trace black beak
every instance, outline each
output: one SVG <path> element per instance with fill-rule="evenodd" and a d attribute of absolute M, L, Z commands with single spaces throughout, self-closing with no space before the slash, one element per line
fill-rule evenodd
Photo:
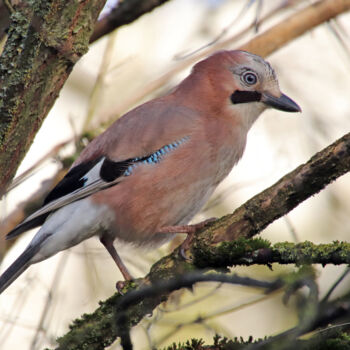
<path fill-rule="evenodd" d="M 280 97 L 276 97 L 266 92 L 262 92 L 261 102 L 262 102 L 268 106 L 282 111 L 291 112 L 301 112 L 301 108 L 294 101 L 284 94 L 280 94 L 282 95 Z"/>

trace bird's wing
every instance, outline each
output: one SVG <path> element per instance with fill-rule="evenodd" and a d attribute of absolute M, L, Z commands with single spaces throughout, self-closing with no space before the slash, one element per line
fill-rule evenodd
<path fill-rule="evenodd" d="M 84 150 L 65 177 L 61 180 L 45 199 L 42 207 L 27 218 L 7 235 L 5 239 L 11 239 L 28 230 L 43 224 L 50 213 L 66 205 L 89 196 L 97 192 L 117 184 L 132 173 L 133 168 L 143 163 L 157 163 L 167 153 L 174 149 L 187 140 L 190 133 L 189 123 L 190 119 L 185 111 L 178 107 L 170 106 L 165 103 L 153 102 L 143 105 L 118 120 L 108 129 L 89 144 Z M 198 127 L 193 124 L 193 128 Z"/>
<path fill-rule="evenodd" d="M 135 161 L 134 159 L 123 161 L 114 162 L 105 157 L 100 157 L 93 161 L 84 162 L 72 168 L 66 175 L 49 194 L 45 199 L 42 207 L 28 217 L 19 225 L 6 236 L 7 240 L 15 237 L 27 230 L 33 228 L 42 224 L 50 213 L 66 205 L 86 197 L 96 192 L 114 185 L 121 181 L 130 165 L 131 167 Z"/>

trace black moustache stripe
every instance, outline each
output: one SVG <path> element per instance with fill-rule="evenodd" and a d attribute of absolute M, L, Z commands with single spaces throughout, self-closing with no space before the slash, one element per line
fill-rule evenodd
<path fill-rule="evenodd" d="M 256 91 L 244 91 L 236 90 L 231 96 L 230 98 L 233 104 L 247 103 L 252 102 L 257 102 L 261 100 L 261 93 L 260 93 Z"/>

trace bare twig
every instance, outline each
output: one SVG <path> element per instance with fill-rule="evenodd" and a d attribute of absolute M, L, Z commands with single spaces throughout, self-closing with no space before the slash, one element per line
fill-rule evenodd
<path fill-rule="evenodd" d="M 337 287 L 345 278 L 350 272 L 350 267 L 347 267 L 338 279 L 336 280 L 323 298 L 321 302 L 324 304 L 324 303 L 328 302 L 329 299 L 333 292 Z"/>
<path fill-rule="evenodd" d="M 15 12 L 15 11 L 10 1 L 11 0 L 3 0 L 3 2 L 5 5 L 7 9 L 11 14 Z"/>
<path fill-rule="evenodd" d="M 312 4 L 292 15 L 263 33 L 257 36 L 247 43 L 240 47 L 242 48 L 240 49 L 252 52 L 264 57 L 269 55 L 274 52 L 287 43 L 302 35 L 311 29 L 329 20 L 350 9 L 350 0 L 322 0 Z"/>
<path fill-rule="evenodd" d="M 128 310 L 132 305 L 136 305 L 147 298 L 153 298 L 168 294 L 175 290 L 182 288 L 191 288 L 196 283 L 205 281 L 235 284 L 258 288 L 262 288 L 268 291 L 272 291 L 282 286 L 281 280 L 277 280 L 272 282 L 262 281 L 257 280 L 246 277 L 241 277 L 237 275 L 211 274 L 207 274 L 200 272 L 194 272 L 183 275 L 179 275 L 169 280 L 162 280 L 152 284 L 152 285 L 134 291 L 124 296 L 117 305 L 116 319 L 115 319 L 117 330 L 121 336 L 121 343 L 124 350 L 132 349 L 131 341 L 129 332 L 130 322 L 128 314 Z"/>
<path fill-rule="evenodd" d="M 239 20 L 243 18 L 244 14 L 246 13 L 256 0 L 251 1 L 247 1 L 241 10 L 227 26 L 222 29 L 220 33 L 209 42 L 202 46 L 188 53 L 175 55 L 174 58 L 176 60 L 183 60 L 188 58 L 193 55 L 198 53 L 203 50 L 212 46 L 221 40 L 235 24 L 239 22 Z M 257 0 L 258 3 L 256 12 L 256 16 L 253 23 L 247 27 L 251 29 L 255 27 L 256 31 L 259 25 L 260 26 L 262 22 L 259 18 L 261 14 L 260 12 L 261 8 L 261 0 Z M 275 13 L 276 11 L 281 9 L 284 7 L 288 7 L 288 1 L 283 1 L 282 5 L 279 4 L 271 13 Z M 269 18 L 269 15 L 265 17 L 265 20 Z M 245 32 L 246 30 L 242 31 Z"/>
<path fill-rule="evenodd" d="M 21 174 L 15 178 L 7 188 L 6 193 L 5 191 L 6 194 L 23 182 L 27 180 L 43 163 L 49 159 L 57 155 L 60 150 L 65 146 L 73 140 L 67 140 L 56 145 L 38 160 L 29 168 Z"/>
<path fill-rule="evenodd" d="M 110 33 L 117 28 L 123 25 L 128 24 L 132 22 L 144 14 L 150 12 L 155 8 L 159 6 L 168 1 L 168 0 L 130 0 L 128 1 L 119 1 L 114 9 L 111 10 L 109 14 L 99 20 L 96 25 L 93 33 L 90 39 L 91 43 L 97 40 L 103 36 Z"/>
<path fill-rule="evenodd" d="M 61 257 L 59 262 L 54 273 L 54 277 L 49 290 L 48 289 L 46 300 L 43 308 L 41 312 L 41 316 L 39 321 L 37 325 L 36 331 L 31 343 L 30 350 L 34 350 L 38 348 L 38 343 L 40 334 L 45 331 L 44 328 L 49 314 L 49 310 L 52 304 L 53 300 L 53 295 L 57 288 L 63 275 L 63 271 L 66 265 L 69 254 L 67 251 Z"/>

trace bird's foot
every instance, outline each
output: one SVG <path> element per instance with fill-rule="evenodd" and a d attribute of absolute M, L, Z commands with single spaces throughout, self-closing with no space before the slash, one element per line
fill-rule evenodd
<path fill-rule="evenodd" d="M 124 289 L 126 285 L 129 281 L 125 281 L 126 280 L 122 281 L 117 281 L 116 284 L 116 288 L 118 292 L 120 295 L 124 295 L 125 293 L 123 292 L 123 288 Z"/>
<path fill-rule="evenodd" d="M 116 288 L 119 294 L 124 295 L 130 288 L 133 289 L 136 287 L 141 287 L 146 284 L 144 278 L 134 278 L 130 280 L 125 280 L 116 282 Z"/>
<path fill-rule="evenodd" d="M 116 288 L 119 294 L 124 295 L 123 289 L 130 283 L 134 281 L 135 280 L 129 272 L 127 268 L 126 268 L 124 264 L 123 264 L 118 265 L 118 266 L 124 278 L 124 280 L 122 281 L 118 281 L 116 284 Z"/>
<path fill-rule="evenodd" d="M 160 233 L 186 233 L 187 235 L 186 239 L 183 242 L 180 247 L 179 253 L 185 260 L 189 260 L 185 253 L 189 248 L 196 232 L 198 231 L 207 225 L 207 224 L 216 220 L 217 219 L 213 217 L 196 224 L 189 225 L 173 226 L 169 226 L 163 227 L 157 232 Z"/>

